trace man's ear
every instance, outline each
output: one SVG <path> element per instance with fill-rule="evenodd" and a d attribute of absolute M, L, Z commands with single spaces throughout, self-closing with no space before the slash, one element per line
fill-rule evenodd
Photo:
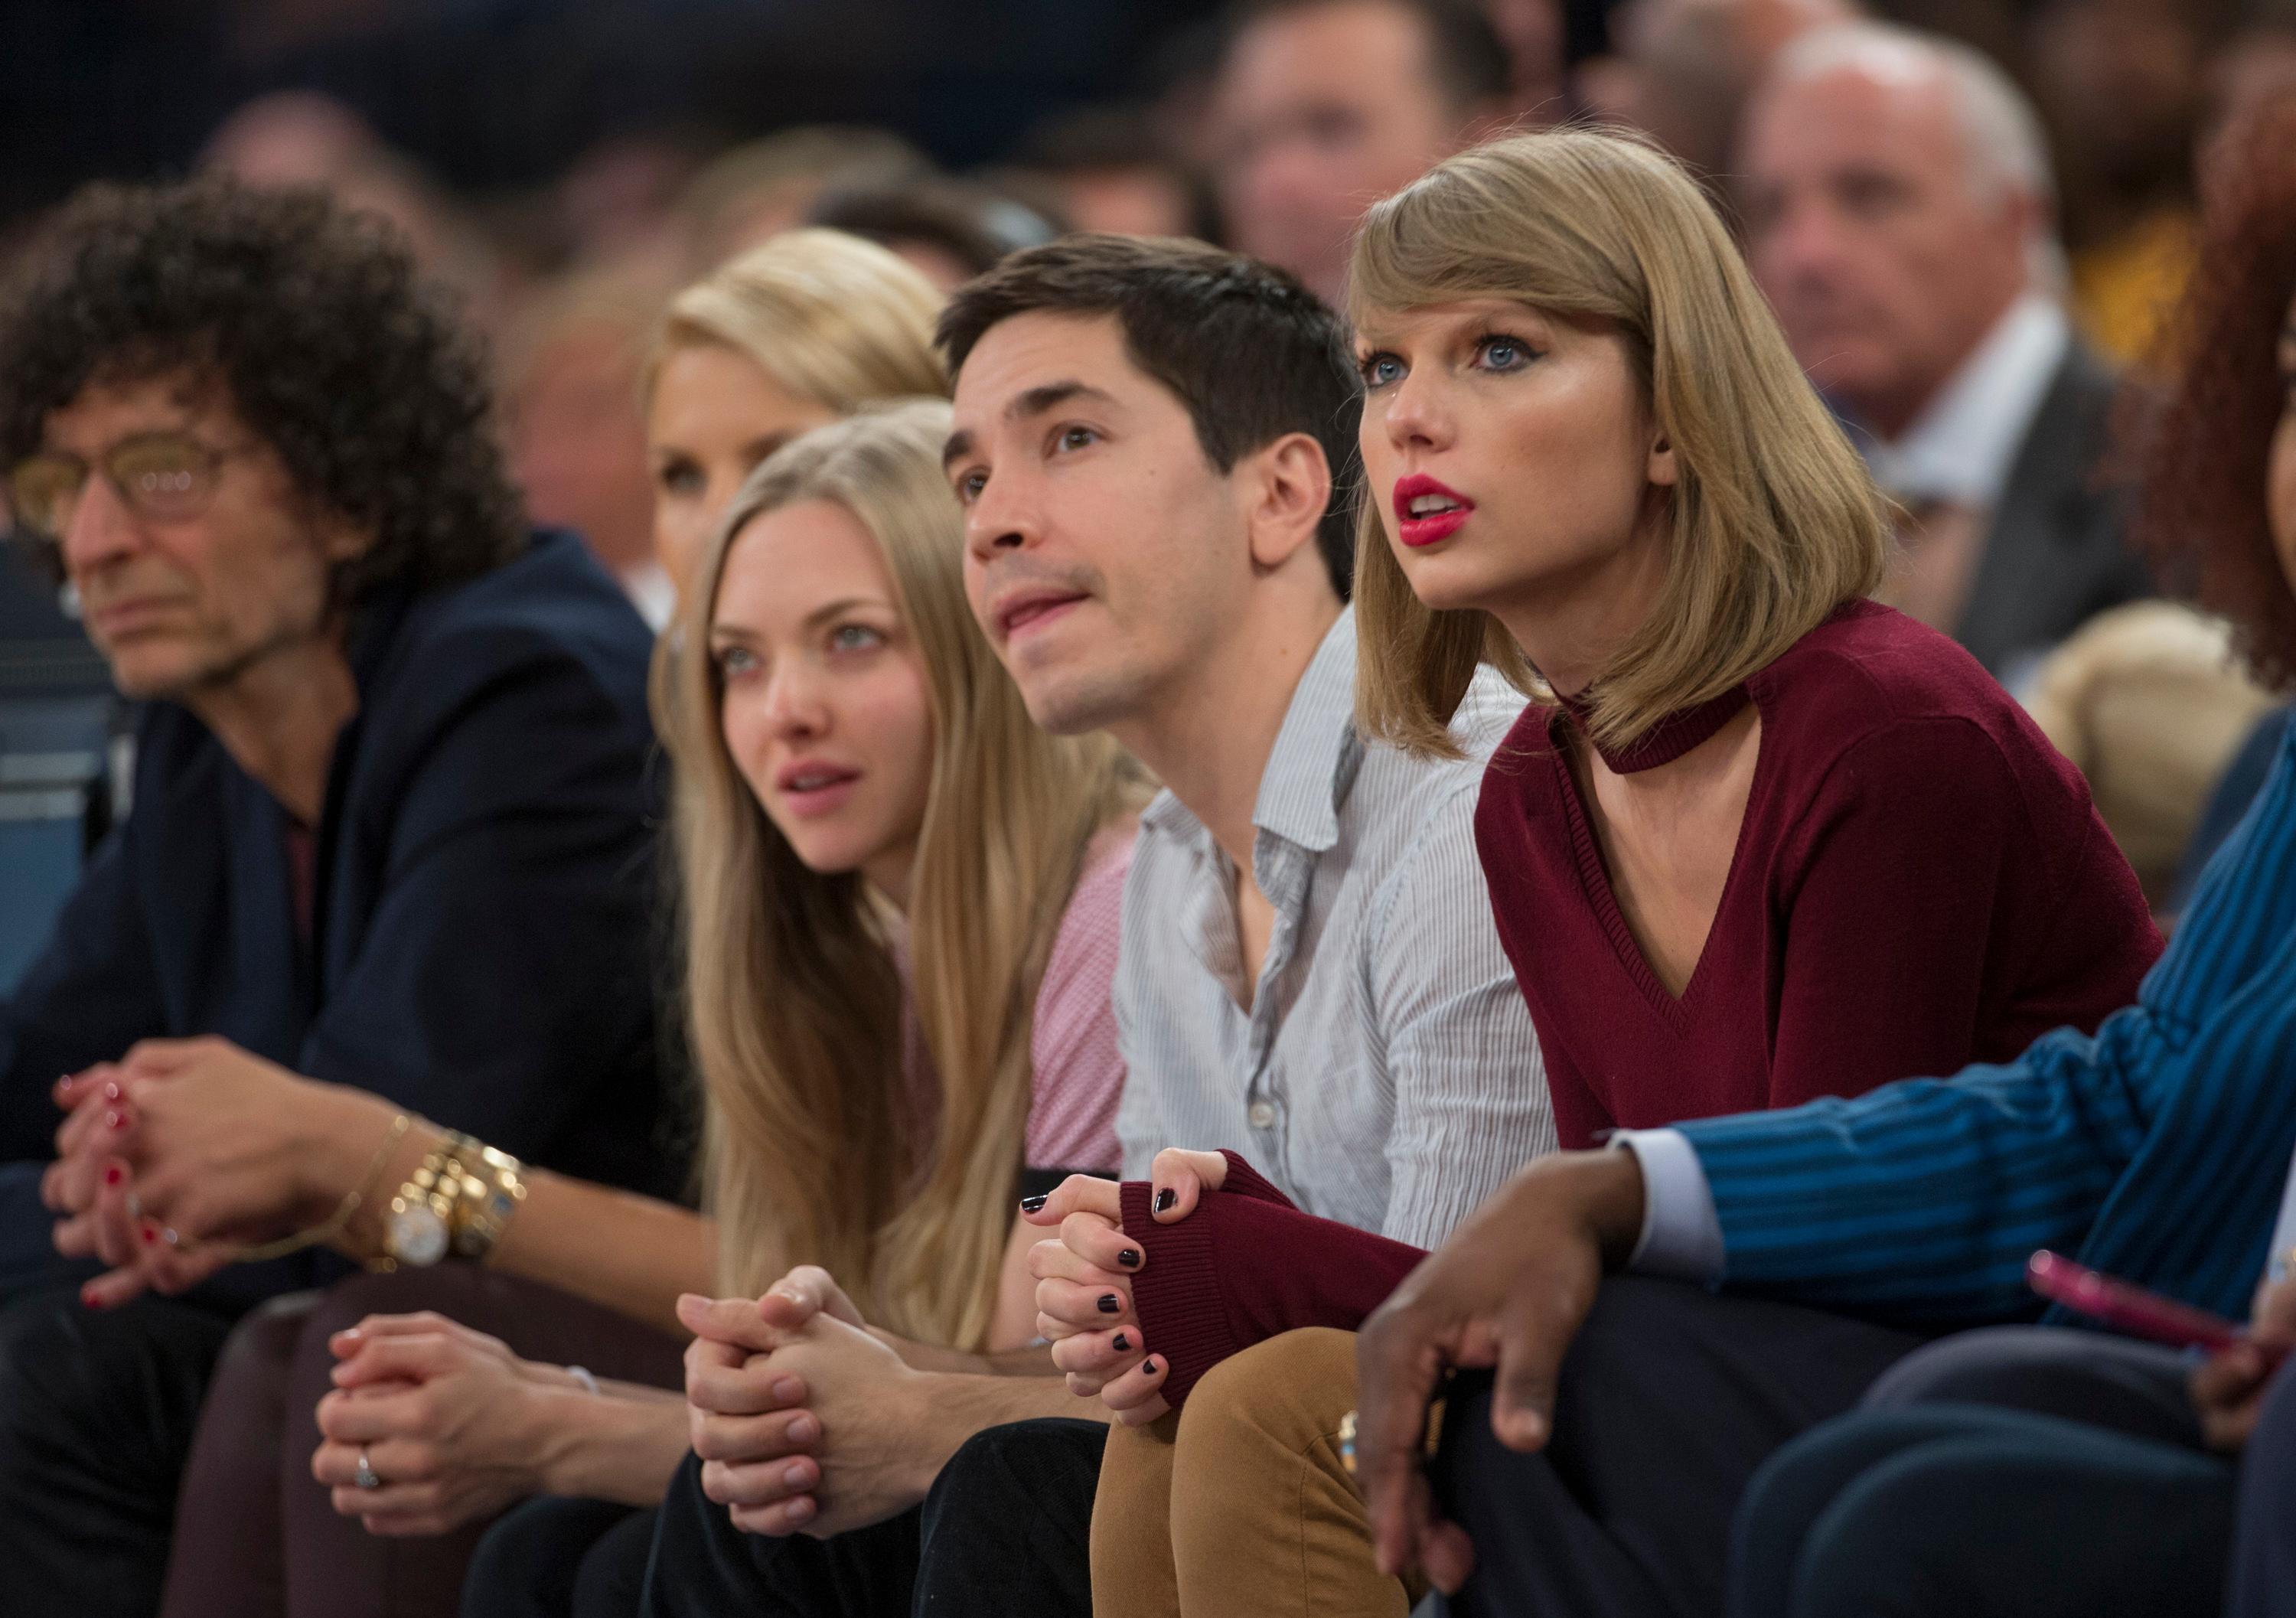
<path fill-rule="evenodd" d="M 1312 545 L 1333 492 L 1331 469 L 1321 446 L 1307 433 L 1295 432 L 1283 435 L 1250 457 L 1236 471 L 1247 480 L 1250 552 L 1256 570 L 1272 571 L 1283 565 L 1305 545 Z"/>

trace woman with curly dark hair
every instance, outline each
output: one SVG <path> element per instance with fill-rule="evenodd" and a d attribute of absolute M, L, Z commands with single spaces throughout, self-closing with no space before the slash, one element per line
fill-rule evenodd
<path fill-rule="evenodd" d="M 172 187 L 93 189 L 61 211 L 0 298 L 0 465 L 18 535 L 57 563 L 121 692 L 141 700 L 132 815 L 92 860 L 46 944 L 0 1010 L 0 1542 L 10 1548 L 12 1614 L 149 1614 L 157 1605 L 176 1489 L 201 1398 L 234 1316 L 253 1302 L 338 1278 L 349 1266 L 322 1245 L 332 1228 L 392 1203 L 432 1217 L 391 1251 L 416 1285 L 443 1244 L 475 1253 L 500 1231 L 529 1159 L 613 1187 L 674 1195 L 685 1166 L 658 1144 L 670 1111 L 652 1024 L 646 628 L 574 535 L 527 535 L 494 440 L 479 353 L 386 226 L 310 196 L 202 181 Z M 158 1114 L 196 1072 L 245 1078 L 275 1064 L 314 1077 L 334 1109 L 282 1142 L 258 1142 L 210 1111 L 186 1120 L 214 1162 L 269 1153 L 299 1174 L 342 1155 L 367 1171 L 357 1193 L 198 1236 L 156 1219 L 168 1187 L 144 1172 Z M 149 1296 L 132 1259 L 163 1254 L 189 1296 Z M 672 1377 L 675 1345 L 651 1335 L 618 1366 Z M 530 1349 L 550 1312 L 514 1290 L 494 1301 L 525 1319 Z M 429 1118 L 487 1138 L 444 1152 Z M 378 1096 L 390 1128 L 365 1121 Z"/>
<path fill-rule="evenodd" d="M 2287 1618 L 2296 1606 L 2296 1376 L 2276 1372 L 2296 1339 L 2296 1180 L 2292 1180 L 2246 1332 L 2204 1359 L 2186 1361 L 2172 1350 L 2042 1328 L 1948 1341 L 1903 1361 L 1856 1412 L 1786 1446 L 1756 1475 L 1738 1519 L 1732 1591 L 1734 1618 L 2013 1614 L 2023 1618 L 2220 1613 L 2226 1606 L 2239 1618 Z M 2172 331 L 2183 365 L 2144 455 L 2140 527 L 2157 554 L 2193 581 L 2202 603 L 2229 617 L 2250 666 L 2276 688 L 2296 684 L 2296 94 L 2253 108 L 2218 150 L 2196 276 Z M 2245 834 L 2285 847 L 2296 828 L 2270 817 L 2285 792 L 2262 804 Z M 2239 1132 L 2227 1124 L 2215 1157 L 2237 1155 Z M 2296 1058 L 2284 1042 L 2254 1053 L 2267 1064 Z M 2272 993 L 2270 969 L 2234 993 Z M 2227 1229 L 2218 1239 L 2233 1247 L 2251 1233 Z M 2225 1172 L 2225 1163 L 2201 1161 L 2192 1173 Z"/>

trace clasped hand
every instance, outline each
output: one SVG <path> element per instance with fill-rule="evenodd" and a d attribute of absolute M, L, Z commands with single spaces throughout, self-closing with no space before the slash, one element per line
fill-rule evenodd
<path fill-rule="evenodd" d="M 1146 1253 L 1121 1230 L 1120 1188 L 1113 1182 L 1088 1176 L 1072 1176 L 1023 1217 L 1035 1225 L 1059 1229 L 1058 1238 L 1037 1243 L 1029 1252 L 1028 1267 L 1037 1280 L 1037 1331 L 1053 1343 L 1053 1357 L 1073 1394 L 1100 1397 L 1119 1425 L 1138 1425 L 1155 1420 L 1169 1409 L 1160 1390 L 1169 1372 L 1168 1360 L 1150 1354 L 1135 1307 L 1131 1277 L 1145 1269 Z M 1152 1217 L 1160 1223 L 1174 1223 L 1193 1211 L 1202 1193 L 1223 1187 L 1227 1162 L 1219 1153 L 1168 1149 L 1156 1156 L 1151 1172 Z"/>
<path fill-rule="evenodd" d="M 688 1294 L 678 1301 L 679 1318 L 696 1335 L 685 1356 L 692 1448 L 701 1461 L 701 1482 L 707 1498 L 728 1507 L 734 1526 L 758 1534 L 826 1536 L 884 1520 L 921 1499 L 930 1474 L 921 1474 L 915 1434 L 919 1423 L 906 1397 L 919 1379 L 893 1348 L 866 1327 L 858 1310 L 826 1271 L 808 1265 L 792 1271 L 760 1298 L 706 1299 Z"/>
<path fill-rule="evenodd" d="M 316 1085 L 218 1038 L 142 1041 L 120 1058 L 58 1081 L 53 1099 L 69 1114 L 56 1134 L 58 1156 L 43 1175 L 43 1201 L 60 1216 L 53 1244 L 65 1257 L 97 1257 L 113 1268 L 82 1291 L 91 1307 L 113 1306 L 147 1289 L 172 1294 L 186 1291 L 232 1261 L 241 1245 L 290 1232 L 332 1210 L 303 1207 L 295 1142 L 308 1138 L 308 1115 L 327 1110 L 334 1087 Z"/>
<path fill-rule="evenodd" d="M 517 1358 L 502 1341 L 430 1311 L 406 1315 L 371 1316 L 330 1339 L 335 1388 L 321 1400 L 316 1416 L 323 1439 L 311 1458 L 312 1476 L 331 1489 L 332 1508 L 379 1535 L 432 1535 L 487 1517 L 548 1487 L 537 1458 L 542 1450 L 525 1420 L 540 1390 L 563 1390 L 573 1384 L 568 1372 Z M 355 1487 L 362 1454 L 383 1484 L 369 1491 Z"/>

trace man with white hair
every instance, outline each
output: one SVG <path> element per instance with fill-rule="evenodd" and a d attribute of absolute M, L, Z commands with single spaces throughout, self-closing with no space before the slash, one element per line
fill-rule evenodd
<path fill-rule="evenodd" d="M 2064 263 L 2054 235 L 2054 189 L 2039 122 L 2001 70 L 1966 46 L 1884 24 L 1849 23 L 1806 33 L 1782 50 L 1748 111 L 1740 143 L 1751 261 L 1806 370 L 1855 429 L 1878 481 L 1906 511 L 1884 599 L 1955 637 L 2005 680 L 2096 612 L 2151 592 L 2145 569 L 2123 546 L 2123 503 L 2095 477 L 2105 448 L 2115 381 L 2074 333 L 2061 300 Z"/>

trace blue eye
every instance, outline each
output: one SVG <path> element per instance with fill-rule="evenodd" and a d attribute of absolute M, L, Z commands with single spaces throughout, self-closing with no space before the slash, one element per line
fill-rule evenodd
<path fill-rule="evenodd" d="M 721 678 L 730 680 L 752 671 L 758 666 L 758 659 L 748 649 L 738 646 L 726 646 L 719 648 L 712 656 Z"/>
<path fill-rule="evenodd" d="M 884 644 L 885 637 L 877 630 L 864 625 L 849 624 L 840 626 L 830 633 L 830 646 L 835 652 L 849 652 L 870 650 Z"/>
<path fill-rule="evenodd" d="M 1367 388 L 1378 389 L 1400 380 L 1405 372 L 1402 363 L 1392 354 L 1379 352 L 1369 356 L 1360 362 L 1359 369 Z"/>
<path fill-rule="evenodd" d="M 1535 357 L 1529 346 L 1518 339 L 1496 334 L 1480 340 L 1478 345 L 1478 353 L 1485 369 L 1496 372 L 1505 372 L 1521 368 Z"/>

